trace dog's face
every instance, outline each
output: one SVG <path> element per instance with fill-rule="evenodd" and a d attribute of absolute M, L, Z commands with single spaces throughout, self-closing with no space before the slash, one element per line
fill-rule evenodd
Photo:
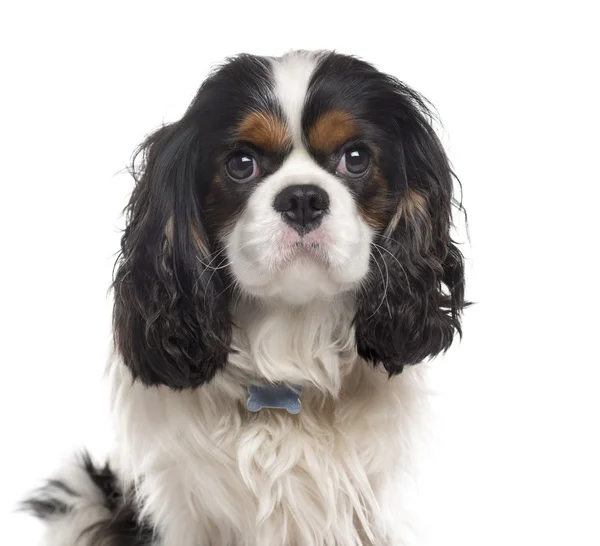
<path fill-rule="evenodd" d="M 378 154 L 382 143 L 376 140 L 368 121 L 360 118 L 361 112 L 339 92 L 333 104 L 328 86 L 341 84 L 344 78 L 343 68 L 325 60 L 322 67 L 318 56 L 305 54 L 290 56 L 263 67 L 265 78 L 246 82 L 252 96 L 260 96 L 264 102 L 240 113 L 235 130 L 235 140 L 225 149 L 218 179 L 228 189 L 220 195 L 229 200 L 230 193 L 239 194 L 244 206 L 221 227 L 220 234 L 234 278 L 241 289 L 259 297 L 278 298 L 294 303 L 305 303 L 315 297 L 330 297 L 356 287 L 368 273 L 373 233 L 378 227 L 378 206 L 385 206 L 388 189 L 380 173 Z"/>
<path fill-rule="evenodd" d="M 151 135 L 141 148 L 144 160 L 128 210 L 128 224 L 122 243 L 122 256 L 115 280 L 115 331 L 118 350 L 134 375 L 147 384 L 164 384 L 174 388 L 195 387 L 212 378 L 226 363 L 231 335 L 231 300 L 234 293 L 302 306 L 317 298 L 335 299 L 341 294 L 351 294 L 356 302 L 355 324 L 357 351 L 365 360 L 383 364 L 391 374 L 448 348 L 458 327 L 463 300 L 463 258 L 450 239 L 452 192 L 452 175 L 443 150 L 429 122 L 429 115 L 423 100 L 409 88 L 358 59 L 331 53 L 296 52 L 277 59 L 240 55 L 217 70 L 205 81 L 183 118 Z"/>
<path fill-rule="evenodd" d="M 268 162 L 260 152 L 235 154 L 229 164 L 249 164 L 245 172 L 254 169 L 265 174 L 248 194 L 245 206 L 230 230 L 222 238 L 232 273 L 240 289 L 262 298 L 277 298 L 296 304 L 306 303 L 316 297 L 331 298 L 337 294 L 355 288 L 368 273 L 373 230 L 360 215 L 357 202 L 359 198 L 351 185 L 374 184 L 371 172 L 374 168 L 366 148 L 337 149 L 326 153 L 321 163 L 307 150 L 303 141 L 299 139 L 268 172 Z M 348 173 L 347 168 L 354 168 L 357 173 L 355 180 Z"/>

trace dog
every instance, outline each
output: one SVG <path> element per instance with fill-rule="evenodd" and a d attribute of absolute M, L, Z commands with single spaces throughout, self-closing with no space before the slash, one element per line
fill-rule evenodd
<path fill-rule="evenodd" d="M 357 58 L 327 51 L 294 51 L 276 59 L 244 54 L 229 59 L 209 75 L 181 119 L 155 130 L 136 151 L 131 170 L 136 182 L 126 213 L 126 224 L 114 276 L 114 353 L 109 366 L 117 440 L 108 465 L 96 465 L 86 453 L 75 458 L 25 501 L 24 506 L 47 523 L 46 546 L 395 546 L 405 539 L 393 529 L 401 507 L 388 494 L 398 473 L 408 471 L 412 436 L 424 398 L 417 364 L 447 350 L 460 330 L 464 299 L 464 258 L 451 236 L 453 210 L 462 209 L 454 196 L 455 175 L 434 129 L 429 103 L 410 87 Z"/>

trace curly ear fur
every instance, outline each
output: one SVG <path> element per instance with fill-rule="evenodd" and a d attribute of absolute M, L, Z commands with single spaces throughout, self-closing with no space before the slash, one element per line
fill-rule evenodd
<path fill-rule="evenodd" d="M 165 385 L 174 389 L 194 388 L 211 379 L 226 364 L 231 336 L 231 327 L 225 281 L 217 267 L 210 267 L 212 243 L 203 227 L 199 198 L 195 190 L 199 185 L 200 144 L 195 129 L 183 121 L 159 129 L 144 142 L 134 158 L 143 158 L 139 176 L 133 168 L 136 185 L 127 208 L 127 224 L 121 243 L 121 252 L 113 285 L 115 298 L 113 321 L 116 347 L 135 378 L 147 385 Z"/>
<path fill-rule="evenodd" d="M 387 176 L 397 181 L 394 186 L 398 188 L 397 206 L 385 231 L 376 235 L 372 252 L 371 277 L 358 297 L 358 306 L 355 321 L 357 346 L 360 356 L 376 364 L 381 362 L 390 375 L 400 373 L 405 365 L 415 364 L 448 349 L 456 332 L 461 333 L 460 317 L 464 302 L 464 268 L 462 255 L 451 239 L 453 176 L 446 154 L 430 123 L 431 117 L 423 99 L 416 93 L 399 82 L 392 81 L 396 89 L 395 100 L 394 132 L 398 143 L 397 156 Z"/>

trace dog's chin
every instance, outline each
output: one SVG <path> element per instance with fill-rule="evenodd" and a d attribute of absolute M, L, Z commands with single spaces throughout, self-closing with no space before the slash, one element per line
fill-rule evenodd
<path fill-rule="evenodd" d="M 314 300 L 333 300 L 336 296 L 349 290 L 354 287 L 354 283 L 345 281 L 335 277 L 326 254 L 318 245 L 303 245 L 299 244 L 293 246 L 278 259 L 276 264 L 272 265 L 267 272 L 254 279 L 256 282 L 245 283 L 243 279 L 238 279 L 238 283 L 247 293 L 262 299 L 275 300 L 294 305 L 304 305 Z"/>

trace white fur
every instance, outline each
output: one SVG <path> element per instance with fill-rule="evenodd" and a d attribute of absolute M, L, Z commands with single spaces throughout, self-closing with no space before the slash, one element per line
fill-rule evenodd
<path fill-rule="evenodd" d="M 311 76 L 318 63 L 320 53 L 312 51 L 293 51 L 280 58 L 272 58 L 273 69 L 275 80 L 275 93 L 286 119 L 292 138 L 293 144 L 297 149 L 303 146 L 302 140 L 301 115 Z"/>
<path fill-rule="evenodd" d="M 164 546 L 283 546 L 354 546 L 402 544 L 390 541 L 377 499 L 397 466 L 407 463 L 410 432 L 421 402 L 415 370 L 408 370 L 390 381 L 386 374 L 359 360 L 355 354 L 349 302 L 329 303 L 316 301 L 309 305 L 256 308 L 251 302 L 241 302 L 234 345 L 237 350 L 225 371 L 208 385 L 196 391 L 177 393 L 162 387 L 150 389 L 132 381 L 127 369 L 118 361 L 113 369 L 115 415 L 119 430 L 120 463 L 128 481 L 144 477 L 138 493 L 148 515 L 155 521 Z M 286 380 L 304 384 L 302 412 L 295 417 L 279 410 L 264 410 L 254 415 L 245 408 L 246 386 L 256 380 Z M 396 520 L 404 514 L 395 512 Z"/>

